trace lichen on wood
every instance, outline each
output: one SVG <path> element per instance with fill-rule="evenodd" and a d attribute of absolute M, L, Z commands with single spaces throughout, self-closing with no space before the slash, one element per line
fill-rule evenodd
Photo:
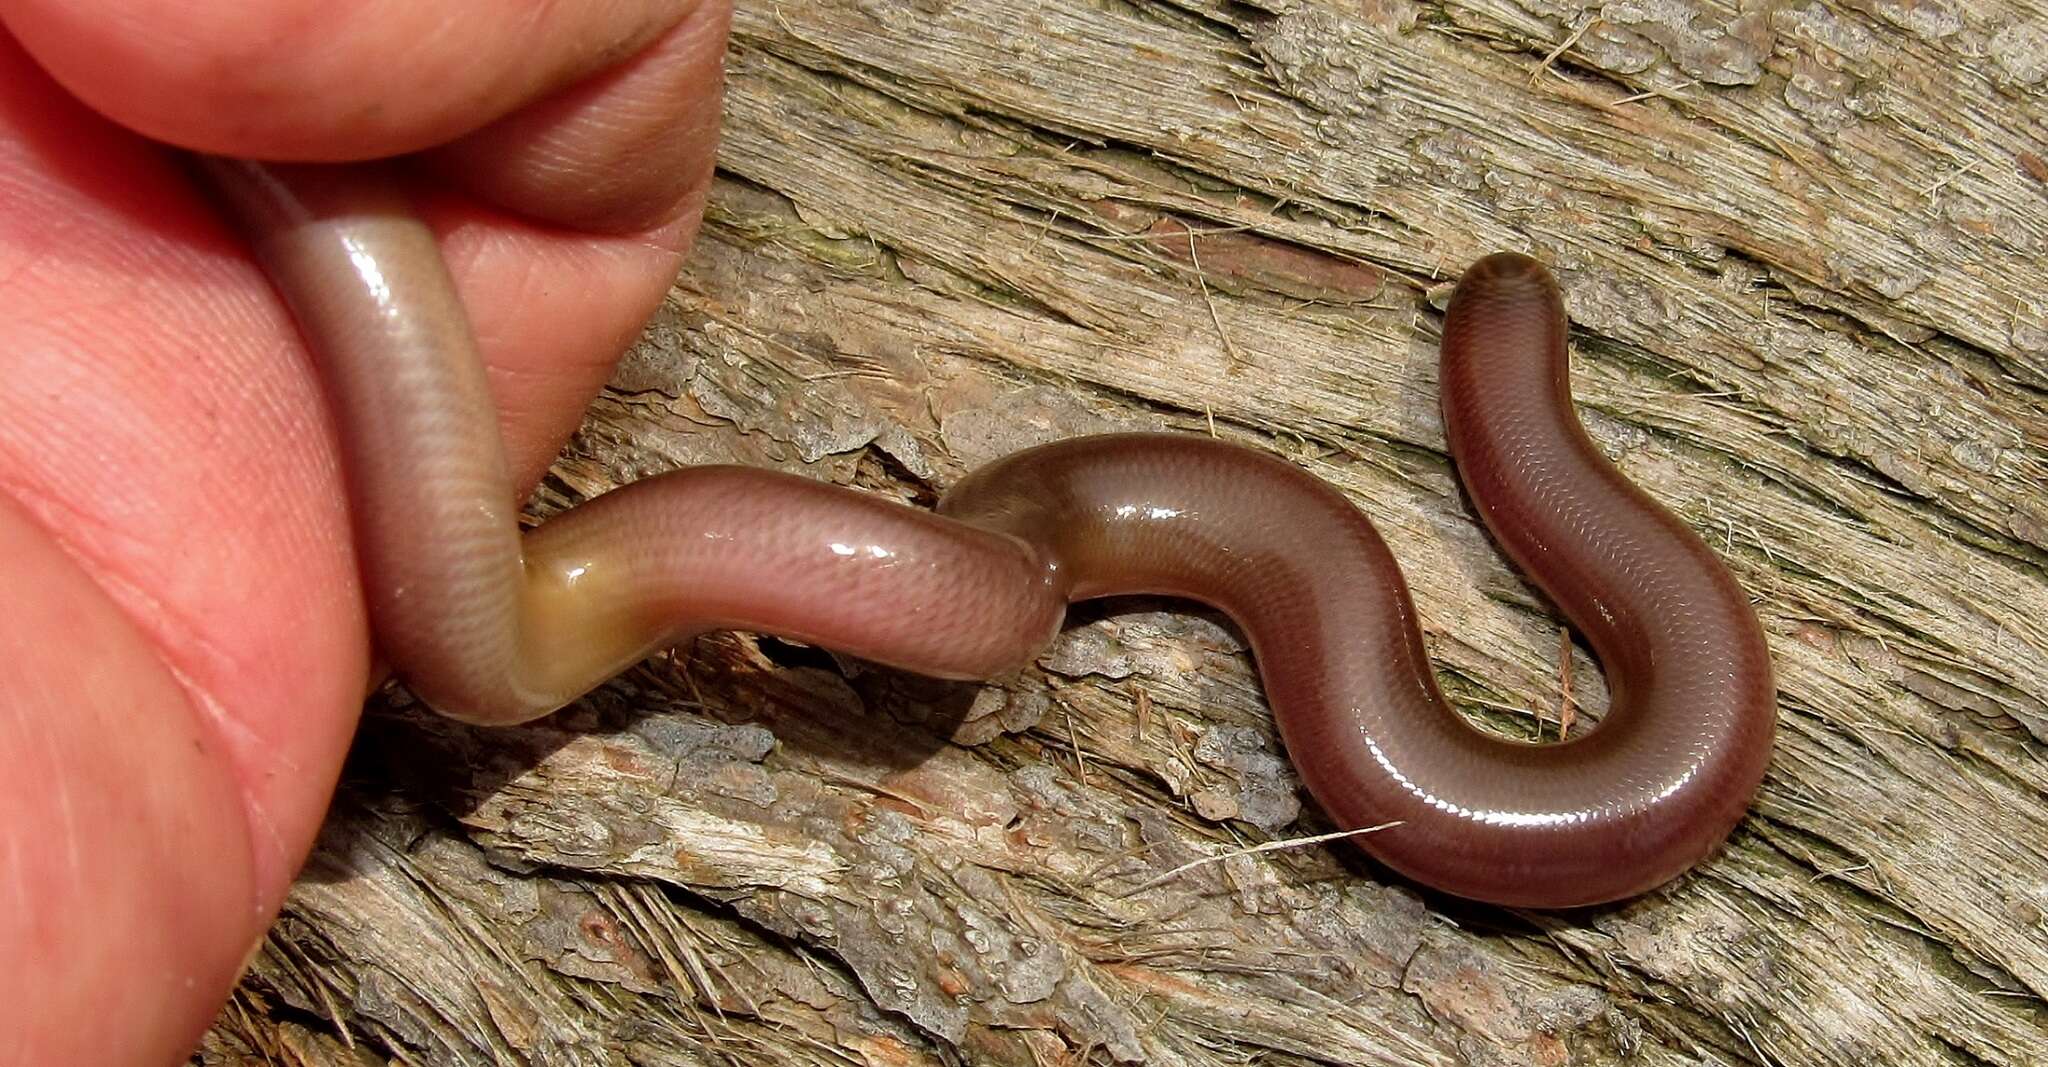
<path fill-rule="evenodd" d="M 1723 852 L 1680 882 L 1630 903 L 1571 914 L 1505 913 L 1417 891 L 1340 845 L 1226 854 L 1331 828 L 1295 788 L 1241 639 L 1213 613 L 1155 600 L 1090 606 L 1032 670 L 986 687 L 930 683 L 773 640 L 718 634 L 642 667 L 541 725 L 485 732 L 431 719 L 393 689 L 376 700 L 320 844 L 200 1061 L 651 1064 L 2027 1064 L 2048 1062 L 2048 275 L 2048 11 L 2018 3 L 1670 3 L 1135 0 L 743 0 L 735 20 L 725 144 L 704 235 L 674 293 L 545 485 L 537 514 L 688 462 L 771 465 L 921 504 L 985 459 L 1049 438 L 1132 427 L 1216 434 L 1284 455 L 1343 489 L 1380 525 L 1410 580 L 1445 687 L 1476 722 L 1520 737 L 1556 730 L 1558 622 L 1479 532 L 1443 452 L 1432 361 L 1447 279 L 1488 249 L 1530 250 L 1556 266 L 1574 317 L 1575 383 L 1587 426 L 1620 465 L 1721 549 L 1759 605 L 1780 675 L 1780 744 L 1754 813 Z M 1571 664 L 1583 731 L 1604 706 L 1595 664 Z"/>

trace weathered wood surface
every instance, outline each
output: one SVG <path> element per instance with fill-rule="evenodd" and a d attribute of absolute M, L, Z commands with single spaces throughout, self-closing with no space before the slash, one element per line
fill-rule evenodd
<path fill-rule="evenodd" d="M 1346 489 L 1380 524 L 1409 573 L 1447 687 L 1487 724 L 1524 735 L 1558 698 L 1556 622 L 1478 532 L 1442 454 L 1432 364 L 1444 281 L 1485 249 L 1528 248 L 1558 265 L 1575 315 L 1577 385 L 1589 426 L 1629 472 L 1715 541 L 1759 602 L 1781 673 L 1781 742 L 1762 799 L 1725 854 L 1664 892 L 1579 915 L 1510 914 L 1416 893 L 1338 846 L 1241 856 L 1132 892 L 1179 863 L 1328 826 L 1298 799 L 1242 646 L 1213 618 L 1150 602 L 1090 612 L 1028 676 L 985 690 L 924 684 L 775 643 L 716 636 L 529 730 L 473 732 L 389 706 L 372 714 L 321 846 L 201 1058 L 263 1054 L 284 1062 L 711 1064 L 2048 1064 L 2048 399 L 2048 10 L 2015 3 L 1450 3 L 1161 0 L 751 0 L 737 15 L 723 176 L 693 265 L 546 489 L 541 510 L 677 464 L 737 459 L 925 501 L 976 463 L 1030 441 L 1106 428 L 1172 426 L 1272 448 Z M 1597 718 L 1598 673 L 1580 657 L 1576 687 Z"/>

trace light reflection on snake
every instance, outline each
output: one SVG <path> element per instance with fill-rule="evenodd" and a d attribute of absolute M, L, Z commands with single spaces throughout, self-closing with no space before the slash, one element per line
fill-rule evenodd
<path fill-rule="evenodd" d="M 650 653 L 720 627 L 770 633 L 943 678 L 986 678 L 1030 663 L 1057 630 L 1069 601 L 1132 592 L 1188 597 L 1223 610 L 1247 635 L 1290 757 L 1321 807 L 1342 827 L 1400 824 L 1358 840 L 1375 857 L 1417 881 L 1470 899 L 1558 908 L 1614 900 L 1663 884 L 1710 853 L 1743 815 L 1766 767 L 1774 729 L 1774 684 L 1761 628 L 1741 588 L 1700 538 L 1618 473 L 1582 431 L 1568 393 L 1565 312 L 1550 273 L 1529 257 L 1500 253 L 1477 262 L 1459 282 L 1445 318 L 1441 381 L 1447 433 L 1461 478 L 1497 541 L 1589 640 L 1608 674 L 1614 707 L 1594 731 L 1545 747 L 1490 738 L 1464 723 L 1440 695 L 1400 570 L 1367 519 L 1341 494 L 1283 459 L 1191 434 L 1106 435 L 1061 441 L 1000 458 L 948 490 L 934 515 L 849 489 L 766 470 L 725 466 L 677 470 L 600 496 L 522 535 L 481 359 L 434 239 L 395 190 L 330 170 L 206 159 L 200 168 L 239 221 L 314 352 L 340 423 L 365 594 L 379 648 L 412 689 L 438 711 L 474 723 L 512 724 L 549 713 Z"/>

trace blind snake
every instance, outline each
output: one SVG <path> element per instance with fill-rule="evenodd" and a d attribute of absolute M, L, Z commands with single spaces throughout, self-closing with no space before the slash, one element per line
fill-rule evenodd
<path fill-rule="evenodd" d="M 1622 475 L 1583 432 L 1569 394 L 1565 313 L 1556 283 L 1536 260 L 1506 252 L 1481 259 L 1458 282 L 1444 320 L 1440 382 L 1446 432 L 1462 481 L 1496 541 L 1586 637 L 1609 675 L 1613 709 L 1593 731 L 1557 745 L 1532 745 L 1487 736 L 1463 721 L 1440 694 L 1400 569 L 1368 520 L 1338 491 L 1279 457 L 1190 434 L 1115 434 L 1071 439 L 1018 452 L 978 469 L 944 494 L 936 514 L 789 474 L 724 465 L 690 468 L 625 485 L 523 534 L 475 339 L 433 237 L 390 185 L 331 179 L 331 170 L 202 158 L 199 168 L 297 318 L 337 412 L 364 592 L 379 649 L 418 696 L 440 712 L 472 723 L 513 724 L 550 713 L 646 655 L 716 628 L 765 632 L 943 678 L 982 679 L 1029 664 L 1055 634 L 1069 601 L 1133 592 L 1191 598 L 1226 612 L 1247 637 L 1288 752 L 1313 796 L 1341 827 L 1399 824 L 1356 840 L 1379 861 L 1422 884 L 1479 901 L 1553 909 L 1624 899 L 1669 881 L 1717 848 L 1745 812 L 1770 758 L 1775 692 L 1763 631 L 1741 587 L 1701 539 Z"/>

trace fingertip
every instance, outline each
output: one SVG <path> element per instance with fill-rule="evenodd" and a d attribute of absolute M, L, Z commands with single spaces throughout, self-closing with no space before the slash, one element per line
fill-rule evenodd
<path fill-rule="evenodd" d="M 458 0 L 418 5 L 390 0 L 98 0 L 12 0 L 4 15 L 7 27 L 44 68 L 87 104 L 123 125 L 157 139 L 200 151 L 276 160 L 335 161 L 401 154 L 458 137 L 640 50 L 701 5 L 701 0 L 606 0 L 584 4 Z"/>
<path fill-rule="evenodd" d="M 723 59 L 730 16 L 728 0 L 707 0 L 635 58 L 428 153 L 427 162 L 447 181 L 507 210 L 560 225 L 601 233 L 630 233 L 662 226 L 682 216 L 709 180 L 714 161 L 722 106 Z"/>

